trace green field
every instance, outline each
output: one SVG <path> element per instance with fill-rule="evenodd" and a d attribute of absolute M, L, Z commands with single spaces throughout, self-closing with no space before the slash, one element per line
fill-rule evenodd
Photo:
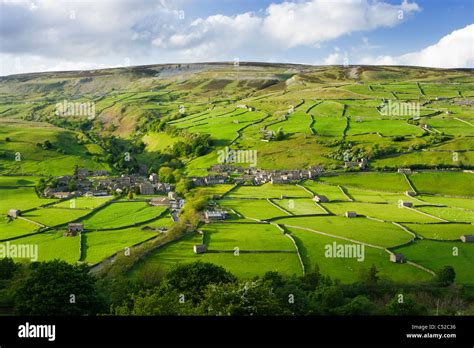
<path fill-rule="evenodd" d="M 157 233 L 150 231 L 143 231 L 139 228 L 129 228 L 127 229 L 122 229 L 111 231 L 103 231 L 87 232 L 82 235 L 83 241 L 83 247 L 82 251 L 83 255 L 83 260 L 91 264 L 97 263 L 119 251 L 125 251 L 125 248 L 129 248 L 136 244 L 158 235 Z"/>
<path fill-rule="evenodd" d="M 389 192 L 377 191 L 365 190 L 351 187 L 346 189 L 351 198 L 358 202 L 367 202 L 372 203 L 377 202 L 384 203 L 397 204 L 401 201 L 406 201 L 411 202 L 415 204 L 421 204 L 416 198 L 410 197 L 400 193 L 393 193 Z"/>
<path fill-rule="evenodd" d="M 299 187 L 292 185 L 286 185 L 272 184 L 268 183 L 260 186 L 242 186 L 231 192 L 228 196 L 230 198 L 281 198 L 282 195 L 288 198 L 299 197 L 308 197 L 311 195 Z"/>
<path fill-rule="evenodd" d="M 57 204 L 53 205 L 53 207 L 61 208 L 80 209 L 94 209 L 98 207 L 106 202 L 113 197 L 80 197 L 76 198 L 61 202 Z"/>
<path fill-rule="evenodd" d="M 39 226 L 31 223 L 27 221 L 19 219 L 16 219 L 12 221 L 8 221 L 7 219 L 0 217 L 0 240 L 11 238 L 31 233 L 39 229 Z"/>
<path fill-rule="evenodd" d="M 53 208 L 49 207 L 47 208 L 40 208 L 27 212 L 23 216 L 34 221 L 47 226 L 55 226 L 64 224 L 68 222 L 76 220 L 88 213 L 87 210 L 72 209 L 62 208 Z"/>
<path fill-rule="evenodd" d="M 290 212 L 295 215 L 321 214 L 325 214 L 325 211 L 318 206 L 311 199 L 299 198 L 294 199 L 275 199 L 272 201 L 284 209 Z"/>
<path fill-rule="evenodd" d="M 448 206 L 474 210 L 474 202 L 472 199 L 468 198 L 456 198 L 439 196 L 421 195 L 419 198 L 422 200 L 431 204 L 445 205 Z"/>
<path fill-rule="evenodd" d="M 397 249 L 394 251 L 403 253 L 407 259 L 418 263 L 434 271 L 438 270 L 445 266 L 450 265 L 455 269 L 457 282 L 467 284 L 474 284 L 473 270 L 474 268 L 474 244 L 468 244 L 460 242 L 442 242 L 422 240 L 408 246 Z M 452 248 L 457 248 L 456 253 Z"/>
<path fill-rule="evenodd" d="M 323 177 L 319 178 L 320 181 L 333 184 L 364 189 L 393 192 L 402 192 L 411 190 L 402 174 L 392 173 L 388 174 L 384 173 L 363 173 L 361 174 L 350 174 L 344 175 Z"/>
<path fill-rule="evenodd" d="M 327 196 L 326 197 L 331 201 L 335 200 L 340 201 L 348 201 L 348 197 L 346 197 L 339 187 L 332 185 L 325 184 L 318 182 L 308 180 L 303 183 L 304 188 L 305 187 L 315 194 Z"/>
<path fill-rule="evenodd" d="M 0 141 L 0 150 L 4 156 L 0 156 L 0 166 L 2 174 L 28 174 L 55 175 L 72 174 L 75 165 L 92 169 L 101 169 L 110 170 L 109 166 L 105 163 L 100 161 L 94 161 L 91 156 L 84 156 L 86 152 L 102 155 L 103 151 L 96 145 L 92 143 L 88 148 L 83 144 L 79 144 L 77 138 L 78 134 L 56 127 L 43 123 L 0 119 L 0 139 L 5 139 L 7 136 L 11 141 Z M 48 141 L 52 144 L 52 149 L 44 149 L 36 145 Z M 59 148 L 61 152 L 56 151 Z"/>
<path fill-rule="evenodd" d="M 332 216 L 319 216 L 317 217 L 305 217 L 283 218 L 275 220 L 274 222 L 280 224 L 290 227 L 297 227 L 304 228 L 350 239 L 383 247 L 389 247 L 399 245 L 407 242 L 412 239 L 412 236 L 398 227 L 390 223 L 385 223 L 371 220 L 364 218 L 353 218 L 349 219 L 344 217 Z"/>
<path fill-rule="evenodd" d="M 420 207 L 419 210 L 427 213 L 441 218 L 453 222 L 469 222 L 474 223 L 474 212 L 471 210 L 466 210 L 461 208 L 441 207 Z"/>
<path fill-rule="evenodd" d="M 37 246 L 38 250 L 38 261 L 46 261 L 56 259 L 60 259 L 72 263 L 74 263 L 80 259 L 80 236 L 72 237 L 65 237 L 62 235 L 63 231 L 50 230 L 46 232 L 39 234 L 18 239 L 8 242 L 15 245 L 21 244 Z"/>
<path fill-rule="evenodd" d="M 35 186 L 39 178 L 30 176 L 26 177 L 20 176 L 0 176 L 0 187 L 3 186 L 7 187 L 18 186 Z"/>
<path fill-rule="evenodd" d="M 183 264 L 193 262 L 200 260 L 204 262 L 212 262 L 225 268 L 240 278 L 246 279 L 251 278 L 257 275 L 263 276 L 266 272 L 273 271 L 277 271 L 284 275 L 302 275 L 302 269 L 296 253 L 277 253 L 267 254 L 241 253 L 237 256 L 232 253 L 208 253 L 196 255 L 193 251 L 193 245 L 201 243 L 201 236 L 195 234 L 186 237 L 178 242 L 172 243 L 161 248 L 153 252 L 142 262 L 138 264 L 134 272 L 139 272 L 142 268 L 155 267 L 162 270 L 167 270 L 178 264 Z"/>
<path fill-rule="evenodd" d="M 325 255 L 325 247 L 335 242 L 342 245 L 351 244 L 348 242 L 295 228 L 290 228 L 291 233 L 295 238 L 301 252 L 305 266 L 308 270 L 314 269 L 317 264 L 322 274 L 329 275 L 331 278 L 340 280 L 347 283 L 354 282 L 360 279 L 358 274 L 362 269 L 366 270 L 374 264 L 379 272 L 380 277 L 395 281 L 408 282 L 431 279 L 430 274 L 407 264 L 396 264 L 389 262 L 389 254 L 382 250 L 368 247 L 364 247 L 364 259 L 358 262 L 356 258 L 327 258 Z"/>
<path fill-rule="evenodd" d="M 53 199 L 49 199 L 39 198 L 36 193 L 35 189 L 31 187 L 2 187 L 0 190 L 0 214 L 7 214 L 8 210 L 12 209 L 25 210 L 30 209 L 56 201 Z"/>
<path fill-rule="evenodd" d="M 261 199 L 257 200 L 247 199 L 225 199 L 218 202 L 222 207 L 235 210 L 238 213 L 245 217 L 254 219 L 263 220 L 280 216 L 289 215 L 277 208 L 267 201 Z"/>
<path fill-rule="evenodd" d="M 470 173 L 454 172 L 423 172 L 409 175 L 409 177 L 417 191 L 427 193 L 460 196 L 474 197 L 474 174 Z"/>
<path fill-rule="evenodd" d="M 359 202 L 345 202 L 343 203 L 321 203 L 325 208 L 332 213 L 338 215 L 344 215 L 345 212 L 350 211 L 355 211 L 358 215 L 362 215 L 387 221 L 402 222 L 418 222 L 422 223 L 437 222 L 440 220 L 418 213 L 416 209 L 402 208 L 395 204 L 357 203 Z"/>
<path fill-rule="evenodd" d="M 94 230 L 109 228 L 115 228 L 125 226 L 129 226 L 158 217 L 165 209 L 162 207 L 154 207 L 145 202 L 124 202 L 122 203 L 113 203 L 86 218 L 83 222 L 85 229 Z"/>
<path fill-rule="evenodd" d="M 404 226 L 415 233 L 425 238 L 440 240 L 459 240 L 460 236 L 468 234 L 474 234 L 474 225 L 470 224 L 409 224 L 405 223 Z"/>
<path fill-rule="evenodd" d="M 294 251 L 294 247 L 291 241 L 278 229 L 275 226 L 267 224 L 232 224 L 228 223 L 220 224 L 216 223 L 207 225 L 202 229 L 205 233 L 204 242 L 207 246 L 209 250 L 233 250 L 237 248 L 242 251 L 255 250 L 281 250 Z"/>

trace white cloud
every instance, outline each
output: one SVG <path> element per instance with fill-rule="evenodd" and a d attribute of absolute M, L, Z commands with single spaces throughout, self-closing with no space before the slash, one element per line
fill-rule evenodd
<path fill-rule="evenodd" d="M 386 55 L 374 57 L 365 57 L 360 60 L 360 64 L 393 65 L 408 65 L 443 68 L 468 68 L 474 66 L 474 24 L 470 24 L 463 28 L 456 30 L 440 39 L 436 44 L 427 47 L 415 52 L 411 52 L 403 55 L 394 57 Z"/>
<path fill-rule="evenodd" d="M 300 45 L 312 45 L 339 37 L 353 32 L 370 30 L 380 27 L 392 27 L 401 23 L 403 19 L 420 9 L 416 3 L 403 2 L 399 5 L 393 5 L 383 2 L 360 0 L 350 0 L 328 1 L 314 0 L 309 2 L 295 3 L 286 2 L 281 4 L 273 4 L 268 7 L 263 26 L 263 32 L 269 37 L 288 47 L 294 47 Z"/>
<path fill-rule="evenodd" d="M 392 27 L 402 23 L 404 19 L 420 9 L 416 3 L 409 3 L 405 0 L 399 5 L 393 5 L 383 2 L 363 0 L 342 0 L 329 2 L 324 0 L 313 0 L 304 2 L 286 2 L 278 4 L 271 4 L 266 10 L 263 16 L 258 16 L 252 13 L 245 13 L 233 16 L 216 15 L 193 21 L 190 26 L 164 40 L 161 36 L 157 43 L 169 49 L 186 49 L 186 52 L 200 52 L 204 46 L 211 50 L 210 55 L 224 56 L 229 53 L 250 46 L 255 50 L 264 52 L 265 50 L 280 51 L 300 46 L 318 47 L 320 43 L 334 39 L 358 31 L 366 31 L 381 27 Z"/>
<path fill-rule="evenodd" d="M 402 23 L 406 18 L 421 10 L 416 3 L 404 0 L 397 5 L 377 0 L 300 0 L 269 5 L 264 11 L 253 13 L 242 13 L 231 16 L 219 14 L 193 20 L 192 14 L 182 12 L 179 8 L 172 8 L 168 1 L 132 0 L 83 2 L 77 1 L 55 0 L 14 1 L 0 0 L 0 53 L 37 63 L 33 65 L 24 65 L 28 71 L 42 70 L 46 65 L 48 70 L 57 64 L 51 62 L 62 62 L 61 66 L 77 64 L 81 66 L 90 62 L 91 68 L 104 65 L 113 66 L 121 63 L 125 57 L 130 57 L 132 63 L 148 64 L 162 62 L 189 62 L 219 60 L 230 60 L 236 56 L 243 60 L 264 60 L 275 59 L 300 47 L 316 48 L 322 43 L 356 32 L 364 32 L 383 27 L 393 27 Z M 7 64 L 2 64 L 0 74 L 15 73 Z"/>

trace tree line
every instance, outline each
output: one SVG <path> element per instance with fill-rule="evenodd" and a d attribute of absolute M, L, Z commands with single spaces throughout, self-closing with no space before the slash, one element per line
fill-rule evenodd
<path fill-rule="evenodd" d="M 127 272 L 116 274 L 103 273 L 96 277 L 92 276 L 86 265 L 73 265 L 58 260 L 21 264 L 6 258 L 0 261 L 0 307 L 11 314 L 24 315 L 197 315 L 201 316 L 260 315 L 436 315 L 474 314 L 474 295 L 467 289 L 454 283 L 455 273 L 452 267 L 448 266 L 439 271 L 433 281 L 404 284 L 381 279 L 375 266 L 360 272 L 358 282 L 345 284 L 322 274 L 317 267 L 303 276 L 284 276 L 276 272 L 269 272 L 262 276 L 247 280 L 241 280 L 222 267 L 201 261 L 188 264 L 179 264 L 167 272 L 154 268 L 143 267 L 134 278 L 127 276 Z"/>

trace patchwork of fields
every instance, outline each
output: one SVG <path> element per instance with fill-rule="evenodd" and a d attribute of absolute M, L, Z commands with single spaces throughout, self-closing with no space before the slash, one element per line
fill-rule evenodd
<path fill-rule="evenodd" d="M 0 189 L 2 212 L 0 216 L 0 243 L 7 242 L 11 244 L 32 244 L 38 246 L 38 261 L 51 260 L 57 258 L 73 263 L 81 261 L 90 264 L 94 264 L 100 262 L 116 253 L 159 235 L 158 228 L 169 228 L 173 223 L 166 208 L 152 206 L 141 200 L 122 200 L 111 197 L 82 197 L 56 201 L 52 199 L 38 198 L 33 187 L 27 187 L 15 188 L 15 186 L 7 187 L 8 183 L 17 184 L 12 180 L 0 180 L 4 185 Z M 67 224 L 73 222 L 81 222 L 84 226 L 84 232 L 73 237 L 67 237 L 63 235 L 67 228 Z M 22 212 L 20 217 L 12 220 L 7 218 L 6 213 L 9 209 L 18 209 Z M 20 190 L 15 199 L 9 199 L 11 191 Z"/>
<path fill-rule="evenodd" d="M 159 172 L 162 166 L 178 172 L 171 182 L 188 177 L 204 177 L 215 174 L 219 151 L 227 148 L 256 151 L 255 168 L 266 170 L 307 170 L 315 166 L 323 166 L 326 175 L 292 184 L 243 185 L 234 189 L 231 184 L 198 187 L 192 190 L 196 196 L 204 196 L 229 213 L 228 219 L 201 225 L 199 230 L 152 252 L 131 270 L 132 275 L 144 269 L 168 269 L 176 264 L 200 260 L 217 263 L 245 280 L 269 271 L 300 275 L 319 266 L 322 273 L 345 282 L 355 282 L 360 271 L 376 265 L 381 277 L 406 282 L 429 279 L 443 266 L 450 265 L 456 269 L 458 284 L 474 284 L 472 244 L 460 242 L 461 235 L 474 235 L 474 111 L 474 76 L 471 70 L 357 66 L 352 74 L 340 66 L 317 67 L 287 64 L 239 65 L 221 63 L 197 65 L 98 70 L 86 78 L 75 73 L 29 74 L 24 78 L 5 77 L 0 87 L 0 242 L 39 245 L 39 260 L 63 259 L 70 263 L 83 262 L 94 265 L 127 248 L 156 237 L 175 224 L 165 208 L 148 205 L 149 196 L 129 201 L 126 197 L 83 197 L 71 200 L 40 199 L 35 187 L 39 179 L 73 174 L 76 168 L 108 171 L 114 176 L 142 170 L 141 175 Z M 54 102 L 68 96 L 80 101 L 94 101 L 96 112 L 92 120 L 78 117 L 55 118 Z M 332 244 L 364 247 L 364 259 L 327 257 L 326 248 Z M 74 237 L 64 237 L 69 222 L 83 222 L 86 231 Z M 388 258 L 394 252 L 403 254 L 409 263 L 391 263 Z M 20 209 L 22 217 L 12 220 L 5 216 L 10 209 Z M 192 247 L 204 243 L 209 251 L 195 255 Z M 199 136 L 206 136 L 207 142 L 194 147 L 189 144 Z M 413 172 L 404 176 L 396 172 L 401 167 L 412 168 Z M 124 157 L 130 151 L 136 166 L 128 165 Z M 416 108 L 392 112 L 391 105 Z M 325 196 L 328 201 L 314 202 L 314 195 Z M 346 212 L 355 212 L 356 217 L 346 218 Z M 250 163 L 231 163 L 247 168 Z"/>
<path fill-rule="evenodd" d="M 457 282 L 474 285 L 474 278 L 470 272 L 474 265 L 474 251 L 469 243 L 460 242 L 460 236 L 474 234 L 474 191 L 471 187 L 472 173 L 453 173 L 423 172 L 407 175 L 374 173 L 325 176 L 315 181 L 308 180 L 299 185 L 280 185 L 242 186 L 220 185 L 194 189 L 211 197 L 231 191 L 216 202 L 230 214 L 228 220 L 205 224 L 200 228 L 201 234 L 194 233 L 156 250 L 136 265 L 131 274 L 135 274 L 144 268 L 168 269 L 176 264 L 200 260 L 212 262 L 223 266 L 242 278 L 249 278 L 271 271 L 300 275 L 318 266 L 323 273 L 347 283 L 357 280 L 360 270 L 376 265 L 382 277 L 398 281 L 410 281 L 432 278 L 432 273 L 446 265 L 452 265 L 459 276 Z M 32 185 L 37 178 L 1 177 L 1 205 L 4 212 L 13 208 L 21 208 L 24 212 L 21 218 L 10 221 L 3 216 L 0 222 L 0 241 L 16 244 L 37 244 L 39 249 L 39 260 L 61 259 L 73 263 L 80 261 L 95 264 L 134 245 L 158 236 L 157 228 L 170 228 L 174 223 L 164 207 L 152 207 L 140 198 L 130 201 L 124 198 L 102 197 L 85 197 L 58 201 L 38 197 Z M 364 246 L 363 261 L 354 257 L 328 258 L 325 249 L 334 243 Z M 83 222 L 86 231 L 75 237 L 63 237 L 67 222 Z M 402 264 L 389 262 L 389 255 L 393 252 L 401 253 L 411 262 Z M 195 254 L 192 246 L 198 244 L 206 244 L 208 251 L 203 254 Z M 413 198 L 405 194 L 410 188 L 410 184 L 422 193 Z M 326 196 L 329 202 L 315 203 L 312 195 Z M 399 201 L 413 202 L 413 208 L 400 207 Z M 346 211 L 356 211 L 357 217 L 345 218 Z M 429 184 L 438 181 L 445 185 L 433 185 L 432 191 Z M 454 257 L 453 248 L 459 249 L 459 254 Z M 464 190 L 457 189 L 460 182 Z"/>
<path fill-rule="evenodd" d="M 283 185 L 241 186 L 217 202 L 223 208 L 232 213 L 229 221 L 209 223 L 201 228 L 202 234 L 193 234 L 155 251 L 147 258 L 138 264 L 132 273 L 152 267 L 168 269 L 176 264 L 200 260 L 213 262 L 223 266 L 243 278 L 264 274 L 268 271 L 277 271 L 289 275 L 306 272 L 318 265 L 322 273 L 346 282 L 357 281 L 360 270 L 376 265 L 381 277 L 404 282 L 431 279 L 432 273 L 446 265 L 452 265 L 459 275 L 458 283 L 474 284 L 474 277 L 470 272 L 474 265 L 474 255 L 470 244 L 461 242 L 460 235 L 474 234 L 474 226 L 468 218 L 474 216 L 474 190 L 464 192 L 465 197 L 455 197 L 456 185 L 437 187 L 435 191 L 443 191 L 444 194 L 409 197 L 404 194 L 410 186 L 402 174 L 369 174 L 361 175 L 347 174 L 329 177 L 322 177 L 317 181 L 304 181 L 303 186 L 315 194 L 328 196 L 329 202 L 316 204 L 306 189 L 293 185 Z M 365 245 L 364 260 L 359 261 L 355 258 L 328 258 L 325 253 L 326 247 L 335 243 L 339 244 Z M 443 218 L 437 215 L 437 210 L 424 215 L 424 209 L 438 207 L 461 210 L 465 213 L 464 219 L 457 215 Z M 393 263 L 388 260 L 391 252 L 403 253 L 409 263 Z M 208 253 L 195 255 L 192 246 L 197 244 L 206 244 Z M 427 181 L 437 178 L 439 173 L 412 174 L 414 178 L 423 175 Z M 458 173 L 458 180 L 468 182 L 474 174 Z M 414 208 L 399 207 L 399 200 L 414 202 Z M 344 211 L 354 211 L 359 215 L 353 219 L 344 216 Z M 459 248 L 461 257 L 453 255 L 453 247 Z M 439 252 L 443 256 L 435 261 Z M 428 253 L 433 245 L 433 254 Z M 424 201 L 425 196 L 431 201 Z M 351 192 L 349 196 L 343 192 Z"/>

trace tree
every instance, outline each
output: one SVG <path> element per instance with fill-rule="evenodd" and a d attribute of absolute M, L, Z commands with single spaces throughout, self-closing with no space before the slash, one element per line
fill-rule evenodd
<path fill-rule="evenodd" d="M 300 278 L 302 288 L 307 291 L 312 291 L 316 289 L 321 283 L 327 282 L 327 279 L 326 279 L 321 275 L 319 267 L 317 264 L 315 264 L 312 271 L 307 273 Z"/>
<path fill-rule="evenodd" d="M 454 268 L 451 266 L 445 266 L 436 273 L 435 280 L 440 286 L 448 286 L 454 282 L 456 275 Z"/>
<path fill-rule="evenodd" d="M 57 260 L 47 262 L 37 263 L 30 264 L 31 272 L 23 281 L 16 291 L 15 300 L 15 312 L 20 315 L 93 315 L 98 313 L 105 309 L 103 300 L 98 294 L 95 287 L 95 279 L 89 275 L 89 271 L 87 265 L 71 265 L 63 261 Z"/>
<path fill-rule="evenodd" d="M 398 294 L 386 307 L 388 315 L 398 315 L 402 316 L 415 315 L 426 315 L 426 308 L 418 304 L 413 298 L 409 296 L 405 296 L 401 299 Z"/>
<path fill-rule="evenodd" d="M 311 294 L 312 300 L 312 308 L 314 308 L 316 312 L 315 314 L 332 314 L 332 310 L 335 308 L 343 305 L 345 301 L 344 299 L 344 295 L 340 287 L 336 285 L 330 286 L 325 286 L 318 288 L 315 292 Z"/>
<path fill-rule="evenodd" d="M 14 262 L 12 258 L 4 258 L 0 260 L 0 280 L 6 280 L 11 279 L 16 270 L 18 269 L 19 265 Z"/>
<path fill-rule="evenodd" d="M 370 285 L 375 285 L 379 279 L 378 273 L 379 273 L 375 265 L 373 263 L 372 265 L 368 270 L 364 269 L 361 269 L 359 273 L 359 277 L 361 281 L 365 284 Z"/>
<path fill-rule="evenodd" d="M 68 189 L 71 193 L 71 191 L 75 191 L 77 188 L 77 184 L 75 180 L 71 179 L 72 180 L 69 180 L 68 185 Z"/>
<path fill-rule="evenodd" d="M 222 267 L 210 263 L 197 261 L 199 262 L 177 266 L 168 273 L 165 278 L 168 286 L 172 289 L 183 294 L 194 302 L 199 302 L 202 298 L 204 292 L 208 285 L 212 284 L 231 283 L 237 281 L 236 277 Z"/>
<path fill-rule="evenodd" d="M 176 185 L 176 191 L 179 195 L 183 196 L 188 193 L 189 190 L 193 187 L 193 183 L 191 180 L 187 179 L 181 179 Z"/>
<path fill-rule="evenodd" d="M 46 182 L 44 178 L 40 178 L 36 186 L 37 192 L 40 194 L 42 194 L 44 191 L 46 187 Z"/>
<path fill-rule="evenodd" d="M 158 173 L 159 180 L 160 182 L 173 183 L 175 182 L 175 179 L 173 175 L 173 168 L 167 167 L 161 167 Z"/>
<path fill-rule="evenodd" d="M 281 314 L 302 315 L 307 314 L 309 305 L 308 293 L 301 288 L 301 283 L 296 279 L 292 279 L 295 281 L 290 281 L 283 285 L 274 289 L 274 292 L 278 299 L 280 303 L 281 310 Z"/>
<path fill-rule="evenodd" d="M 344 315 L 348 316 L 359 315 L 373 315 L 376 309 L 375 305 L 370 299 L 363 295 L 359 295 L 354 298 L 348 303 L 342 306 L 335 309 L 334 313 L 338 315 Z"/>
<path fill-rule="evenodd" d="M 250 282 L 221 284 L 220 286 L 214 285 L 209 286 L 205 294 L 200 306 L 203 312 L 207 315 L 251 316 L 277 315 L 282 314 L 283 310 L 277 297 L 273 292 L 269 284 L 260 280 Z"/>
<path fill-rule="evenodd" d="M 187 298 L 175 290 L 169 289 L 165 287 L 159 287 L 161 288 L 143 291 L 137 294 L 132 295 L 130 300 L 125 302 L 120 306 L 112 307 L 112 314 L 117 315 L 133 315 L 148 316 L 165 315 L 169 316 L 186 315 L 199 315 L 200 311 L 196 308 L 192 301 L 187 300 Z"/>

